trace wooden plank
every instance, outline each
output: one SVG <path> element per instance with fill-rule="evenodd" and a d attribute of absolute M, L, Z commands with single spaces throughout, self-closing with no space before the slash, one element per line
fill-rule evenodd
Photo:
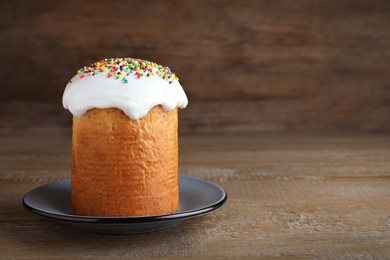
<path fill-rule="evenodd" d="M 216 59 L 207 56 L 189 57 L 178 53 L 171 59 L 177 64 L 182 64 L 175 69 L 191 101 L 230 100 L 299 99 L 307 100 L 315 96 L 321 95 L 325 99 L 331 99 L 333 95 L 344 96 L 352 101 L 362 95 L 371 98 L 370 94 L 375 96 L 379 103 L 383 103 L 381 99 L 390 98 L 387 83 L 386 72 L 389 65 L 385 55 L 389 56 L 388 48 L 378 48 L 367 53 L 361 54 L 366 49 L 344 49 L 297 47 L 271 47 L 257 49 L 257 57 L 251 57 L 251 53 L 243 54 L 234 54 Z M 53 69 L 49 69 L 53 62 L 52 57 L 45 57 L 45 51 L 36 51 L 28 55 L 28 51 L 0 51 L 0 55 L 6 57 L 12 54 L 13 58 L 6 61 L 15 72 L 18 68 L 30 73 L 17 74 L 5 70 L 1 72 L 3 89 L 0 100 L 4 101 L 10 99 L 46 101 L 59 100 L 66 84 L 74 75 L 81 64 L 78 57 L 82 54 L 78 50 L 60 51 L 53 52 L 57 58 L 66 61 L 58 63 Z M 40 72 L 32 77 L 30 72 L 30 67 Z M 92 55 L 98 51 L 93 49 L 83 53 Z M 14 58 L 28 62 L 24 63 L 14 62 Z M 98 59 L 97 57 L 89 59 L 89 62 Z M 210 48 L 217 52 L 217 47 Z M 168 53 L 159 52 L 164 55 Z"/>
<path fill-rule="evenodd" d="M 246 134 L 188 134 L 180 136 L 180 174 L 201 178 L 220 184 L 227 192 L 229 197 L 225 206 L 208 215 L 188 220 L 169 229 L 153 233 L 133 236 L 98 235 L 83 231 L 66 224 L 41 218 L 25 210 L 21 205 L 22 196 L 31 189 L 47 183 L 70 177 L 70 135 L 48 130 L 41 132 L 9 133 L 0 135 L 0 252 L 5 259 L 34 258 L 40 259 L 51 258 L 105 258 L 116 259 L 128 257 L 143 258 L 161 257 L 168 258 L 240 258 L 244 257 L 261 258 L 280 257 L 285 259 L 316 258 L 354 259 L 358 258 L 387 259 L 390 255 L 390 232 L 389 227 L 390 209 L 390 136 L 385 133 L 327 132 L 289 132 Z"/>
<path fill-rule="evenodd" d="M 275 99 L 259 101 L 248 100 L 240 101 L 230 101 L 190 102 L 187 108 L 179 111 L 179 131 L 183 133 L 206 132 L 246 132 L 292 130 L 335 130 L 339 129 L 354 130 L 386 131 L 390 130 L 390 102 L 378 104 L 371 99 L 367 99 L 363 96 L 354 104 L 348 101 L 347 98 L 334 96 L 332 105 L 319 97 L 306 102 L 300 99 L 282 100 Z M 18 102 L 8 102 L 0 103 L 0 132 L 25 131 L 45 131 L 46 128 L 58 131 L 70 131 L 71 125 L 71 113 L 64 109 L 60 100 L 54 103 Z"/>
<path fill-rule="evenodd" d="M 212 108 L 235 106 L 230 110 L 240 110 L 243 103 L 248 114 L 238 120 L 231 114 L 223 115 L 223 111 L 211 111 L 209 117 L 201 107 L 193 110 L 204 114 L 191 114 L 191 118 L 213 117 L 222 124 L 239 125 L 234 129 L 251 130 L 255 129 L 324 128 L 389 129 L 388 113 L 390 97 L 388 74 L 390 63 L 390 35 L 388 27 L 390 20 L 390 3 L 384 0 L 368 1 L 313 1 L 297 0 L 293 5 L 287 0 L 270 3 L 269 1 L 164 1 L 113 1 L 108 9 L 101 1 L 92 0 L 86 2 L 70 1 L 55 3 L 44 1 L 8 1 L 0 4 L 0 51 L 3 61 L 0 65 L 1 102 L 12 100 L 35 102 L 60 102 L 65 85 L 79 67 L 100 59 L 113 56 L 134 56 L 149 59 L 171 67 L 178 75 L 190 99 L 190 105 L 216 101 Z M 185 125 L 201 125 L 206 130 L 214 131 L 215 127 L 210 120 L 196 120 Z M 255 107 L 267 107 L 280 121 L 272 120 L 271 115 L 265 114 Z M 226 123 L 220 116 L 233 120 Z M 261 118 L 256 123 L 252 118 Z"/>

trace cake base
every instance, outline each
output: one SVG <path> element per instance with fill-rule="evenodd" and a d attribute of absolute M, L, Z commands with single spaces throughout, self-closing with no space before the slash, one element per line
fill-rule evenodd
<path fill-rule="evenodd" d="M 177 211 L 179 206 L 178 193 L 178 160 L 177 109 L 167 112 L 163 111 L 159 105 L 150 110 L 148 114 L 139 120 L 132 120 L 120 110 L 115 108 L 101 109 L 92 109 L 88 111 L 80 118 L 73 117 L 72 156 L 71 199 L 72 210 L 76 215 L 97 216 L 141 216 L 167 214 Z"/>

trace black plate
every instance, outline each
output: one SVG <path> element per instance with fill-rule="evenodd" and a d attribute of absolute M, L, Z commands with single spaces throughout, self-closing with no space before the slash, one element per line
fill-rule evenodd
<path fill-rule="evenodd" d="M 178 211 L 172 214 L 151 216 L 135 217 L 98 217 L 74 215 L 71 210 L 70 180 L 64 180 L 41 186 L 27 193 L 23 199 L 23 205 L 29 210 L 38 215 L 59 221 L 65 222 L 91 232 L 117 234 L 133 234 L 144 233 L 163 229 L 169 227 L 186 219 L 204 214 L 215 210 L 223 205 L 227 198 L 226 192 L 219 186 L 211 182 L 187 176 L 179 175 L 179 200 L 180 206 Z"/>

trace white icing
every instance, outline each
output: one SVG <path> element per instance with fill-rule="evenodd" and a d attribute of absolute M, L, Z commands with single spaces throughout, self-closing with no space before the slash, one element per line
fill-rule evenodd
<path fill-rule="evenodd" d="M 108 71 L 93 76 L 88 74 L 81 78 L 76 74 L 67 85 L 63 95 L 63 104 L 64 108 L 69 110 L 73 115 L 79 118 L 88 110 L 94 108 L 110 108 L 112 107 L 120 109 L 131 119 L 135 120 L 141 118 L 146 115 L 151 108 L 159 104 L 165 112 L 177 108 L 185 108 L 189 102 L 183 89 L 178 80 L 174 80 L 171 84 L 154 73 L 152 77 L 145 77 L 137 78 L 134 74 L 130 74 L 127 78 L 129 83 L 125 83 L 121 80 L 112 77 L 108 78 Z"/>

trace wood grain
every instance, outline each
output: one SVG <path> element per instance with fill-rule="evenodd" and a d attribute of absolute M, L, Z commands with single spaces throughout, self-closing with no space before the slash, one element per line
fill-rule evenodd
<path fill-rule="evenodd" d="M 34 2 L 19 0 L 0 2 L 0 55 L 3 61 L 0 65 L 1 102 L 60 102 L 64 87 L 79 67 L 105 57 L 130 56 L 145 58 L 169 66 L 178 74 L 190 100 L 190 111 L 182 124 L 189 131 L 212 131 L 288 129 L 364 129 L 390 130 L 390 92 L 388 71 L 390 67 L 390 5 L 388 1 L 318 0 L 276 1 L 154 1 L 113 1 L 108 5 L 100 0 L 52 2 L 39 0 Z M 50 112 L 60 113 L 56 109 L 42 115 L 51 117 Z M 25 114 L 13 115 L 25 119 Z M 233 111 L 241 111 L 239 118 Z M 61 119 L 54 124 L 63 125 Z M 1 112 L 0 118 L 8 117 Z"/>
<path fill-rule="evenodd" d="M 379 107 L 366 101 L 368 107 L 354 106 L 342 107 L 324 102 L 309 101 L 305 104 L 291 100 L 285 100 L 243 101 L 196 101 L 190 102 L 187 108 L 179 111 L 179 132 L 184 133 L 192 133 L 203 132 L 207 133 L 234 132 L 254 132 L 296 130 L 359 130 L 370 131 L 377 130 L 388 131 L 390 126 L 390 113 L 386 103 Z M 40 131 L 46 128 L 55 128 L 64 131 L 70 131 L 72 117 L 71 113 L 63 108 L 60 100 L 56 102 L 45 102 L 41 103 L 20 101 L 16 101 L 0 103 L 0 132 L 27 131 Z M 275 109 L 282 106 L 283 111 Z"/>
<path fill-rule="evenodd" d="M 247 258 L 266 259 L 277 257 L 288 259 L 386 259 L 390 257 L 390 231 L 389 227 L 390 213 L 390 138 L 388 134 L 378 133 L 330 132 L 291 132 L 239 134 L 188 134 L 180 136 L 180 174 L 201 178 L 220 184 L 228 192 L 228 201 L 222 208 L 210 214 L 183 222 L 169 229 L 148 234 L 132 236 L 99 235 L 85 232 L 65 224 L 41 218 L 22 208 L 21 197 L 30 190 L 41 185 L 70 177 L 70 134 L 51 129 L 38 132 L 0 134 L 0 247 L 1 257 L 7 259 L 31 258 L 36 259 L 80 259 L 103 258 L 118 259 L 127 257 L 144 258 L 162 257 L 167 258 Z"/>

